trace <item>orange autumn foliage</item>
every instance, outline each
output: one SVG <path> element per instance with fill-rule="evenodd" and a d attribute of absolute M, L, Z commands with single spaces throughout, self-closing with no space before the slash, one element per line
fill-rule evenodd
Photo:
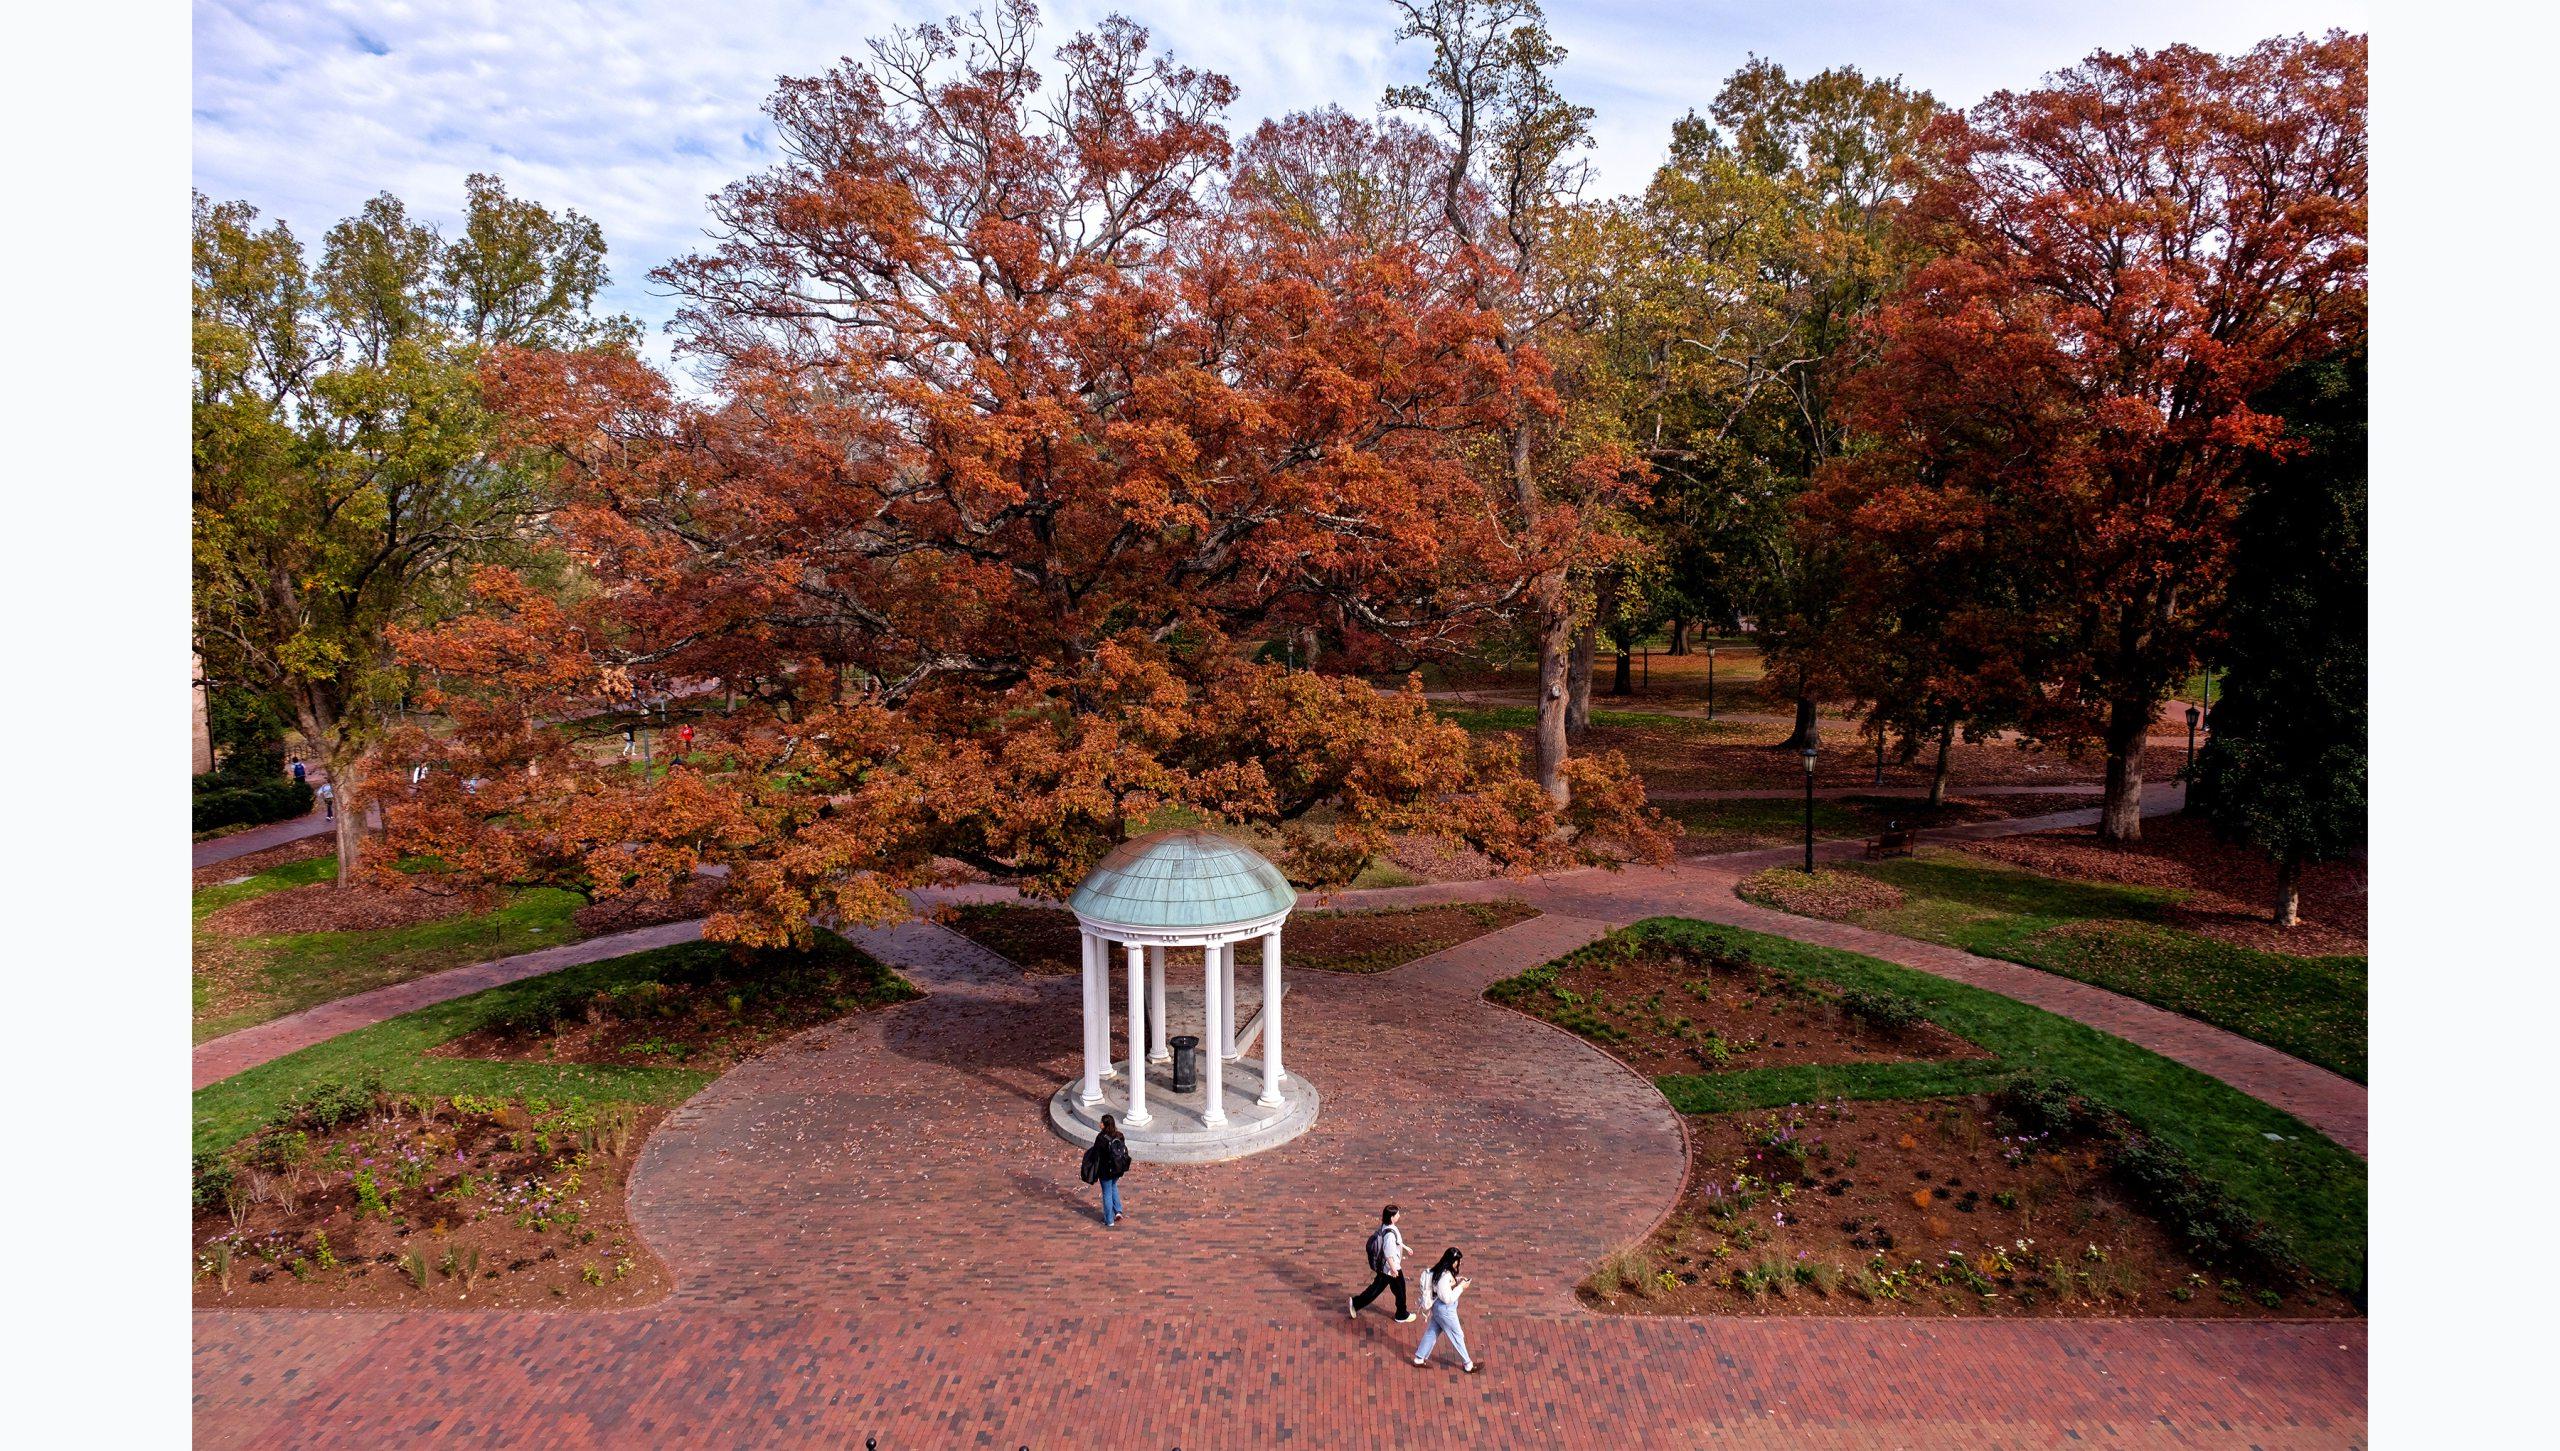
<path fill-rule="evenodd" d="M 1482 257 L 1332 231 L 1227 180 L 1226 80 L 1173 65 L 1123 20 L 1068 40 L 1052 92 L 1034 69 L 1028 5 L 904 34 L 824 76 L 786 82 L 769 107 L 790 160 L 714 199 L 715 245 L 656 274 L 681 299 L 681 348 L 715 388 L 692 398 L 629 353 L 502 354 L 485 378 L 517 458 L 551 468 L 561 491 L 537 565 L 477 573 L 465 615 L 400 640 L 456 729 L 390 747 L 435 769 L 390 815 L 400 845 L 494 880 L 574 882 L 602 895 L 660 895 L 715 867 L 733 887 L 709 931 L 745 943 L 804 939 L 812 920 L 879 921 L 903 910 L 899 893 L 956 860 L 1059 896 L 1117 839 L 1168 810 L 1276 830 L 1287 870 L 1308 885 L 1343 883 L 1399 832 L 1451 837 L 1514 869 L 1666 856 L 1668 831 L 1620 760 L 1576 760 L 1571 807 L 1554 807 L 1505 747 L 1479 744 L 1405 689 L 1252 661 L 1248 643 L 1313 621 L 1368 653 L 1442 650 L 1508 618 L 1535 579 L 1577 548 L 1570 510 L 1524 520 L 1488 440 L 1523 411 L 1554 408 L 1535 350 L 1502 351 L 1463 271 Z M 610 750 L 635 687 L 695 730 L 683 762 L 649 780 Z"/>

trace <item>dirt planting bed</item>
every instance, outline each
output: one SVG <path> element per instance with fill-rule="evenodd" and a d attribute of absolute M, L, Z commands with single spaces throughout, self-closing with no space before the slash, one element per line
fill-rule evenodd
<path fill-rule="evenodd" d="M 271 891 L 227 906 L 207 916 L 202 925 L 216 934 L 243 938 L 323 932 L 363 932 L 408 926 L 491 911 L 501 899 L 494 888 L 451 886 L 431 878 L 416 878 L 388 885 L 360 882 L 343 887 L 327 882 Z"/>
<path fill-rule="evenodd" d="M 1837 920 L 1865 911 L 1888 910 L 1900 906 L 1905 898 L 1899 888 L 1860 873 L 1823 869 L 1809 875 L 1794 867 L 1772 867 L 1754 874 L 1739 883 L 1736 891 L 1746 899 L 1797 914 Z"/>
<path fill-rule="evenodd" d="M 292 1118 L 197 1172 L 193 1246 L 195 1303 L 202 1307 L 488 1308 L 562 1306 L 617 1308 L 659 1299 L 667 1290 L 668 1274 L 631 1229 L 625 1206 L 625 1177 L 664 1110 L 623 1105 L 589 1108 L 510 1100 L 408 1098 L 322 1089 Z"/>
<path fill-rule="evenodd" d="M 1984 1096 L 1955 1099 L 1835 1103 L 1692 1118 L 1692 1170 L 1677 1211 L 1646 1243 L 1606 1261 L 1581 1287 L 1585 1303 L 1607 1311 L 1660 1314 L 1793 1314 L 2243 1318 L 2353 1315 L 2354 1307 L 2320 1288 L 2200 1264 L 2118 1179 L 2114 1145 L 2094 1137 L 2023 1132 Z"/>
<path fill-rule="evenodd" d="M 806 954 L 760 953 L 735 956 L 707 946 L 671 956 L 667 966 L 651 977 L 593 991 L 571 988 L 533 994 L 495 1023 L 428 1050 L 435 1056 L 479 1060 L 600 1064 L 724 1071 L 781 1039 L 855 1013 L 917 997 L 919 991 L 889 968 L 838 938 L 822 935 L 818 949 Z"/>
<path fill-rule="evenodd" d="M 1348 972 L 1373 972 L 1385 970 L 1538 915 L 1522 901 L 1503 899 L 1490 902 L 1337 911 L 1311 910 L 1294 913 L 1282 932 L 1286 967 Z M 955 909 L 950 926 L 1033 975 L 1073 974 L 1080 971 L 1079 931 L 1073 914 L 1064 910 L 1007 904 L 974 904 Z"/>
<path fill-rule="evenodd" d="M 1611 939 L 1494 985 L 1487 995 L 1578 1033 L 1648 1077 L 1794 1066 L 1987 1057 L 1983 1050 L 1921 1017 L 1916 1006 L 1888 994 L 1853 992 L 1775 972 L 1739 953 L 1726 954 L 1673 943 Z"/>
<path fill-rule="evenodd" d="M 680 889 L 655 898 L 637 895 L 604 897 L 578 909 L 571 918 L 581 933 L 592 936 L 703 917 L 718 909 L 730 890 L 726 877 L 697 876 Z"/>

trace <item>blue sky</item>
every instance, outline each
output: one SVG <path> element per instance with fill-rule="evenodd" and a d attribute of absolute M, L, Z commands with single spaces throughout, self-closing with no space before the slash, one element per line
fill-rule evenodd
<path fill-rule="evenodd" d="M 671 310 L 645 283 L 648 268 L 699 243 L 704 195 L 769 163 L 770 131 L 759 109 L 777 76 L 815 73 L 879 33 L 963 8 L 951 0 L 631 0 L 421 0 L 196 0 L 193 24 L 193 169 L 196 188 L 285 218 L 308 244 L 374 192 L 390 190 L 427 218 L 450 219 L 470 171 L 496 171 L 516 193 L 597 218 L 612 250 L 611 306 L 656 327 Z M 2181 41 L 2229 51 L 2275 33 L 2369 26 L 2366 0 L 1984 0 L 1984 4 L 1903 0 L 1717 0 L 1688 4 L 1548 2 L 1550 28 L 1571 53 L 1561 79 L 1569 97 L 1597 108 L 1595 163 L 1603 192 L 1636 190 L 1656 164 L 1674 118 L 1709 101 L 1721 80 L 1755 51 L 1802 73 L 1841 63 L 1905 79 L 1959 105 L 2004 87 L 2023 87 L 2094 48 L 2154 47 Z M 1229 74 L 1241 88 L 1231 128 L 1241 133 L 1263 116 L 1335 102 L 1362 113 L 1421 63 L 1413 45 L 1397 46 L 1388 0 L 1239 3 L 1235 0 L 1126 0 L 1044 5 L 1053 38 L 1115 10 L 1143 22 L 1181 60 Z"/>

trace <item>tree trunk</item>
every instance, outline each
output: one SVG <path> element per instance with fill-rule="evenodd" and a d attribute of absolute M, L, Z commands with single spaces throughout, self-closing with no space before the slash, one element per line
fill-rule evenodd
<path fill-rule="evenodd" d="M 1799 695 L 1795 703 L 1795 717 L 1793 733 L 1776 749 L 1800 752 L 1808 746 L 1819 746 L 1817 707 L 1809 696 Z"/>
<path fill-rule="evenodd" d="M 1592 674 L 1596 652 L 1596 624 L 1587 622 L 1571 632 L 1568 661 L 1568 693 L 1565 726 L 1568 741 L 1579 742 L 1589 728 L 1589 704 Z"/>
<path fill-rule="evenodd" d="M 1675 617 L 1670 622 L 1670 635 L 1667 653 L 1672 656 L 1684 656 L 1690 653 L 1687 642 L 1688 622 L 1684 619 Z"/>
<path fill-rule="evenodd" d="M 1612 691 L 1613 696 L 1626 696 L 1632 694 L 1632 655 L 1628 650 L 1621 648 L 1616 651 Z"/>
<path fill-rule="evenodd" d="M 336 885 L 343 887 L 354 884 L 362 863 L 365 835 L 362 825 L 363 806 L 359 791 L 361 773 L 359 759 L 354 753 L 348 753 L 345 760 L 329 760 L 327 767 L 336 811 L 335 840 L 337 859 Z"/>
<path fill-rule="evenodd" d="M 2276 898 L 2274 909 L 2274 923 L 2280 928 L 2291 928 L 2298 925 L 2299 889 L 2302 863 L 2298 857 L 2288 855 L 2279 864 Z"/>
<path fill-rule="evenodd" d="M 2141 836 L 2141 810 L 2143 787 L 2142 755 L 2154 709 L 2152 701 L 2118 700 L 2111 705 L 2106 735 L 2105 787 L 2098 833 L 2100 840 L 2117 844 L 2138 841 Z"/>
<path fill-rule="evenodd" d="M 1943 807 L 1950 773 L 1952 743 L 1957 727 L 1951 720 L 1943 728 L 1940 734 L 1928 800 L 1929 806 L 1934 810 Z"/>
<path fill-rule="evenodd" d="M 1539 689 L 1535 743 L 1536 777 L 1539 785 L 1559 808 L 1570 803 L 1570 788 L 1563 774 L 1568 748 L 1566 718 L 1572 630 L 1569 616 L 1565 613 L 1561 581 L 1557 581 L 1553 603 L 1539 640 Z"/>

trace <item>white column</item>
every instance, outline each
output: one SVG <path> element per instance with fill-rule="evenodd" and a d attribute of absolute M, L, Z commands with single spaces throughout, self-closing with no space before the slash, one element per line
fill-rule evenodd
<path fill-rule="evenodd" d="M 1218 1050 L 1217 1035 L 1221 1021 L 1221 964 L 1226 950 L 1216 945 L 1204 946 L 1204 1011 L 1203 1042 L 1204 1095 L 1203 1124 L 1213 1126 L 1225 1123 L 1222 1076 L 1223 1056 Z"/>
<path fill-rule="evenodd" d="M 1236 996 L 1235 985 L 1237 950 L 1233 941 L 1219 947 L 1222 1010 L 1220 1025 L 1219 1052 L 1224 1058 L 1233 1059 L 1237 1057 L 1236 1038 Z"/>
<path fill-rule="evenodd" d="M 1276 927 L 1262 938 L 1262 1021 L 1263 1087 L 1257 1101 L 1263 1107 L 1279 1107 L 1285 1102 L 1281 1089 L 1284 1076 L 1282 1045 L 1282 1006 L 1284 999 L 1282 980 L 1280 930 Z"/>
<path fill-rule="evenodd" d="M 1140 945 L 1130 944 L 1127 949 L 1128 1013 L 1129 1022 L 1128 1111 L 1124 1122 L 1131 1126 L 1144 1126 L 1152 1120 L 1146 1106 L 1146 951 Z"/>
<path fill-rule="evenodd" d="M 1083 1075 L 1079 1099 L 1087 1106 L 1100 1103 L 1103 1061 L 1109 1056 L 1107 959 L 1096 939 L 1089 933 L 1080 933 L 1083 1040 Z"/>
<path fill-rule="evenodd" d="M 1150 988 L 1149 1006 L 1151 1030 L 1149 1057 L 1151 1061 L 1169 1063 L 1171 1059 L 1168 1016 L 1166 1005 L 1166 949 L 1161 946 L 1151 946 L 1146 949 L 1149 968 Z"/>

